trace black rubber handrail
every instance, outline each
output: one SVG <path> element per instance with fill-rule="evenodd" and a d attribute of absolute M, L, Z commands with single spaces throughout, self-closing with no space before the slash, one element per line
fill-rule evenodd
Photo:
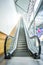
<path fill-rule="evenodd" d="M 7 35 L 5 40 L 4 47 L 4 51 L 5 59 L 7 55 L 6 50 L 6 44 L 8 37 Z"/>
<path fill-rule="evenodd" d="M 6 51 L 6 47 L 7 41 L 9 37 L 14 38 L 13 36 L 6 36 L 5 42 L 4 45 L 4 51 L 5 59 L 9 58 L 8 59 L 10 58 L 8 57 Z M 8 54 L 10 54 L 9 52 Z"/>

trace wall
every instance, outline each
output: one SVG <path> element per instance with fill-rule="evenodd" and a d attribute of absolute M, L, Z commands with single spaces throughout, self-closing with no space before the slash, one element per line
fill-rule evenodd
<path fill-rule="evenodd" d="M 13 0 L 0 0 L 0 31 L 6 33 L 8 36 L 17 23 L 20 17 L 20 16 L 21 15 L 17 14 L 14 2 Z"/>

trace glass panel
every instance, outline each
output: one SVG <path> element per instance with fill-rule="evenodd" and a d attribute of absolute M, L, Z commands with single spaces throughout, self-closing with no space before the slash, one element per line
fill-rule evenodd
<path fill-rule="evenodd" d="M 35 36 L 35 29 L 34 22 L 33 22 L 29 30 L 29 35 L 31 38 L 34 34 Z"/>
<path fill-rule="evenodd" d="M 43 1 L 41 5 L 41 6 L 37 15 L 35 19 L 35 24 L 36 30 L 36 34 L 39 38 L 41 42 L 41 45 L 43 45 Z"/>
<path fill-rule="evenodd" d="M 35 52 L 38 53 L 39 47 L 37 46 L 39 46 L 37 38 L 36 37 L 32 39 L 29 39 L 30 42 L 29 43 L 30 49 Z M 35 35 L 36 35 L 36 31 L 35 22 L 33 22 L 29 30 L 29 36 L 31 37 Z"/>
<path fill-rule="evenodd" d="M 14 43 L 14 39 L 10 37 L 8 37 L 6 45 L 6 52 L 8 53 L 12 51 L 13 49 Z"/>

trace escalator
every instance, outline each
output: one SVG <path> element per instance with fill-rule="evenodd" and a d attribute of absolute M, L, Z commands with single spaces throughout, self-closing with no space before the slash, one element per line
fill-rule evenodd
<path fill-rule="evenodd" d="M 30 37 L 27 30 L 26 27 L 23 22 L 20 22 L 20 24 L 19 27 L 18 27 L 17 32 L 16 32 L 15 37 L 7 36 L 5 40 L 5 44 L 4 44 L 4 55 L 5 55 L 5 59 L 10 59 L 13 56 L 13 57 L 34 57 L 36 59 L 40 58 L 40 54 L 41 54 L 41 46 L 40 46 L 40 41 L 39 38 L 37 36 L 32 36 L 32 37 Z M 38 47 L 36 46 L 36 38 L 38 43 L 37 44 L 38 44 Z M 34 39 L 34 40 L 33 39 Z M 33 42 L 34 41 L 34 42 Z"/>
<path fill-rule="evenodd" d="M 13 55 L 13 56 L 17 57 L 15 56 L 22 57 L 26 57 L 30 56 L 30 53 L 27 47 L 26 39 L 24 29 L 22 25 L 20 28 L 18 39 L 18 41 L 17 48 Z"/>
<path fill-rule="evenodd" d="M 12 55 L 13 57 L 10 60 L 4 60 L 0 63 L 0 65 L 21 65 L 22 64 L 22 65 L 39 65 L 40 64 L 40 65 L 43 65 L 43 62 L 39 60 L 39 61 L 35 59 L 34 59 L 31 57 L 31 52 L 29 51 L 29 48 L 27 47 L 27 41 L 25 36 L 24 28 L 22 23 L 22 26 L 20 25 L 19 35 L 18 35 L 18 42 L 17 42 L 17 47 L 16 50 L 14 50 Z M 4 59 L 9 59 L 9 57 L 10 55 L 6 56 L 7 58 Z M 8 53 L 9 52 L 10 53 L 9 49 L 6 52 Z M 7 49 L 7 45 L 6 45 L 6 49 L 5 50 Z M 35 37 L 33 37 L 31 39 Z M 9 40 L 7 39 L 7 40 Z M 11 47 L 10 48 L 11 49 Z M 25 28 L 26 29 L 26 28 Z M 14 39 L 13 39 L 14 40 Z M 7 44 L 7 43 L 6 43 Z M 14 43 L 15 44 L 15 43 Z M 11 45 L 12 46 L 12 45 Z M 6 55 L 7 55 L 7 54 Z M 37 57 L 37 56 L 36 57 Z"/>

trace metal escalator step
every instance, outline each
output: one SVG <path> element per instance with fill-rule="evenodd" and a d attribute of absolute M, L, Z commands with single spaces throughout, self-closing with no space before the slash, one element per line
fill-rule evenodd
<path fill-rule="evenodd" d="M 20 45 L 27 46 L 26 43 L 21 43 L 17 44 Z"/>
<path fill-rule="evenodd" d="M 27 49 L 27 46 L 25 45 L 21 45 L 21 44 L 16 47 L 18 48 L 22 48 L 20 47 L 25 48 L 26 47 Z"/>
<path fill-rule="evenodd" d="M 15 52 L 19 52 L 17 51 L 23 52 L 27 52 L 29 50 L 25 49 L 24 50 L 22 49 L 23 50 L 18 49 L 17 48 Z"/>
<path fill-rule="evenodd" d="M 21 42 L 25 42 L 26 44 L 26 41 L 24 40 L 19 40 L 18 43 Z"/>
<path fill-rule="evenodd" d="M 18 49 L 23 50 L 28 49 L 26 47 L 22 48 L 23 47 L 19 48 L 21 47 L 17 48 Z"/>
<path fill-rule="evenodd" d="M 18 39 L 18 41 L 24 41 L 26 40 L 22 38 L 23 39 L 19 38 L 21 39 Z"/>
<path fill-rule="evenodd" d="M 24 41 L 26 40 L 22 38 L 23 39 L 19 38 L 18 41 L 21 41 L 19 40 Z"/>
<path fill-rule="evenodd" d="M 19 53 L 21 52 L 15 54 L 17 55 L 14 56 L 18 56 L 20 57 L 23 56 L 21 57 L 29 56 L 29 54 L 23 53 Z"/>
<path fill-rule="evenodd" d="M 25 41 L 25 36 L 19 36 L 18 41 L 20 39 L 24 39 Z"/>
<path fill-rule="evenodd" d="M 25 44 L 18 44 L 17 47 L 27 47 L 27 45 Z"/>
<path fill-rule="evenodd" d="M 18 41 L 18 45 L 26 45 L 25 41 L 24 43 L 20 42 L 19 42 Z"/>
<path fill-rule="evenodd" d="M 19 44 L 26 44 L 26 42 L 24 41 L 18 41 Z"/>
<path fill-rule="evenodd" d="M 29 53 L 25 50 L 26 51 L 22 50 L 18 50 L 16 51 L 15 51 L 14 55 L 17 56 L 29 56 Z"/>

